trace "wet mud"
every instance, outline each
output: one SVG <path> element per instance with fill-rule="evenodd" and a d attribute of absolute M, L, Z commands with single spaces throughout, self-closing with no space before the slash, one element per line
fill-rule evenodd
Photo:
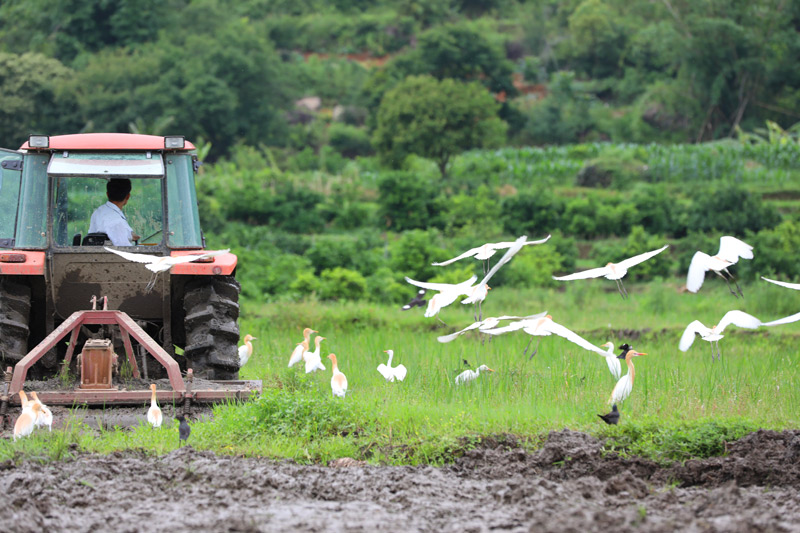
<path fill-rule="evenodd" d="M 576 531 L 800 531 L 800 431 L 760 431 L 730 444 L 728 456 L 663 467 L 646 460 L 604 455 L 601 442 L 588 434 L 566 431 L 551 433 L 541 449 L 530 454 L 517 446 L 513 439 L 489 439 L 444 468 L 370 466 L 357 461 L 340 459 L 324 466 L 305 466 L 286 461 L 222 456 L 185 447 L 156 458 L 139 452 L 123 452 L 106 456 L 84 455 L 65 462 L 42 464 L 32 461 L 0 464 L 0 488 L 6 505 L 0 506 L 0 522 L 5 532 L 48 531 L 351 531 Z"/>

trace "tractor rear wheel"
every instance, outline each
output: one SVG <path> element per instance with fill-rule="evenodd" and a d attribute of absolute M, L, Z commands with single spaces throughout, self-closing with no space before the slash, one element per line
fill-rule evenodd
<path fill-rule="evenodd" d="M 188 367 L 193 369 L 196 376 L 214 380 L 238 380 L 239 361 L 238 354 L 239 328 L 238 324 L 240 284 L 231 276 L 216 276 L 193 280 L 186 285 L 184 300 L 186 343 L 184 354 L 187 360 Z"/>
<path fill-rule="evenodd" d="M 31 290 L 29 286 L 13 281 L 8 278 L 0 278 L 0 357 L 4 366 L 21 360 L 28 352 L 29 325 L 31 306 Z"/>

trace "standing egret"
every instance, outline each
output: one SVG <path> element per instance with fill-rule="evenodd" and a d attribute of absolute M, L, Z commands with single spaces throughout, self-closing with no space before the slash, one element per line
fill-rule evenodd
<path fill-rule="evenodd" d="M 788 288 L 795 290 L 800 290 L 800 284 L 784 282 L 770 279 L 763 277 L 760 278 L 766 281 L 783 287 Z"/>
<path fill-rule="evenodd" d="M 620 413 L 619 412 L 616 404 L 613 404 L 611 412 L 605 415 L 598 415 L 606 424 L 613 425 L 617 425 L 619 421 L 620 417 Z"/>
<path fill-rule="evenodd" d="M 162 412 L 157 403 L 156 394 L 156 385 L 151 383 L 150 388 L 152 392 L 151 397 L 151 406 L 147 413 L 147 419 L 150 424 L 155 428 L 160 428 L 163 420 Z"/>
<path fill-rule="evenodd" d="M 509 262 L 514 255 L 519 252 L 526 242 L 527 237 L 523 235 L 513 243 L 502 257 L 491 269 L 478 284 L 471 287 L 466 298 L 460 303 L 465 304 L 476 304 L 478 308 L 478 312 L 475 316 L 476 321 L 482 319 L 482 314 L 481 305 L 488 293 L 489 288 L 488 282 L 502 266 Z"/>
<path fill-rule="evenodd" d="M 699 290 L 703 283 L 706 271 L 711 270 L 725 280 L 730 292 L 738 297 L 736 293 L 730 285 L 730 281 L 733 281 L 739 293 L 743 298 L 742 292 L 732 274 L 728 271 L 728 267 L 738 262 L 739 258 L 753 259 L 753 247 L 732 236 L 722 236 L 720 240 L 720 247 L 716 256 L 710 256 L 703 252 L 699 251 L 694 254 L 688 270 L 686 287 L 690 292 L 695 293 Z"/>
<path fill-rule="evenodd" d="M 615 379 L 619 379 L 621 375 L 621 366 L 620 361 L 618 357 L 614 352 L 614 343 L 608 342 L 600 346 L 602 347 L 606 347 L 607 351 L 603 354 L 605 358 L 610 372 Z"/>
<path fill-rule="evenodd" d="M 34 402 L 29 402 L 15 422 L 13 436 L 13 440 L 30 435 L 34 428 L 36 419 L 39 415 L 40 405 Z"/>
<path fill-rule="evenodd" d="M 490 372 L 495 372 L 485 364 L 479 366 L 475 371 L 471 370 L 466 370 L 458 375 L 455 379 L 455 384 L 458 385 L 464 384 L 470 382 L 474 380 L 479 376 L 481 371 Z"/>
<path fill-rule="evenodd" d="M 159 256 L 126 252 L 113 249 L 105 246 L 104 249 L 118 255 L 131 262 L 143 263 L 147 269 L 154 273 L 150 281 L 144 291 L 149 292 L 154 287 L 158 274 L 168 270 L 175 265 L 200 260 L 208 259 L 228 253 L 230 249 L 203 252 L 198 254 L 175 256 Z"/>
<path fill-rule="evenodd" d="M 723 316 L 719 323 L 710 328 L 704 325 L 700 321 L 695 320 L 686 327 L 681 337 L 679 344 L 679 349 L 684 352 L 688 351 L 695 338 L 695 334 L 699 334 L 702 339 L 711 343 L 712 362 L 715 358 L 714 351 L 714 344 L 716 341 L 717 354 L 717 358 L 721 357 L 718 341 L 725 336 L 721 334 L 728 325 L 733 324 L 739 327 L 751 329 L 757 328 L 762 324 L 760 320 L 753 316 L 738 310 L 731 310 Z"/>
<path fill-rule="evenodd" d="M 555 334 L 564 338 L 586 349 L 604 356 L 608 353 L 589 342 L 570 330 L 563 326 L 554 322 L 549 314 L 543 317 L 535 319 L 531 319 L 513 322 L 507 326 L 500 328 L 483 330 L 483 332 L 492 335 L 497 335 L 522 329 L 526 333 L 532 336 L 548 336 Z M 532 359 L 538 350 L 539 342 L 531 355 L 529 359 Z M 525 355 L 533 339 L 530 340 L 522 355 Z"/>
<path fill-rule="evenodd" d="M 389 358 L 387 364 L 381 363 L 377 368 L 378 372 L 385 378 L 387 382 L 403 381 L 408 371 L 404 365 L 400 364 L 393 368 L 391 365 L 394 353 L 393 350 L 385 350 L 384 353 L 387 353 Z"/>
<path fill-rule="evenodd" d="M 248 361 L 252 355 L 253 351 L 253 347 L 251 343 L 252 340 L 256 340 L 258 339 L 248 334 L 246 334 L 244 338 L 244 344 L 238 348 L 238 352 L 240 365 L 240 368 L 244 366 Z"/>
<path fill-rule="evenodd" d="M 331 388 L 334 396 L 345 397 L 348 386 L 346 376 L 338 368 L 337 358 L 335 354 L 331 353 L 328 357 L 332 362 L 332 369 Z"/>
<path fill-rule="evenodd" d="M 511 248 L 517 242 L 500 242 L 498 243 L 487 243 L 483 245 L 467 251 L 456 257 L 443 262 L 438 262 L 432 263 L 432 266 L 445 266 L 464 258 L 473 256 L 478 260 L 484 260 L 484 272 L 486 272 L 488 265 L 488 261 L 498 250 Z M 542 240 L 524 242 L 524 245 L 536 245 L 544 243 L 550 239 L 551 235 L 549 235 Z"/>
<path fill-rule="evenodd" d="M 320 348 L 320 344 L 325 338 L 318 335 L 315 339 L 315 352 L 306 351 L 303 355 L 303 357 L 305 364 L 305 373 L 310 373 L 316 370 L 325 370 L 325 366 L 321 363 Z"/>
<path fill-rule="evenodd" d="M 564 281 L 580 279 L 595 278 L 603 276 L 607 279 L 615 281 L 619 292 L 623 299 L 627 298 L 628 294 L 621 279 L 627 274 L 628 269 L 649 259 L 665 250 L 670 245 L 666 245 L 661 248 L 637 255 L 616 263 L 609 262 L 605 266 L 584 271 L 564 276 L 553 276 L 554 280 Z"/>
<path fill-rule="evenodd" d="M 404 278 L 408 283 L 429 290 L 439 291 L 438 293 L 429 299 L 427 308 L 424 317 L 431 317 L 437 316 L 441 309 L 451 304 L 460 296 L 468 296 L 473 283 L 478 279 L 474 274 L 471 278 L 458 284 L 432 283 L 415 281 L 407 277 Z"/>
<path fill-rule="evenodd" d="M 310 328 L 305 328 L 303 331 L 304 339 L 301 343 L 297 343 L 296 347 L 293 351 L 291 355 L 289 360 L 288 367 L 291 367 L 295 364 L 303 360 L 303 354 L 310 350 L 310 333 L 317 333 L 317 331 Z"/>
<path fill-rule="evenodd" d="M 632 360 L 633 357 L 647 355 L 646 353 L 637 352 L 631 349 L 627 351 L 625 355 L 620 357 L 625 360 L 628 368 L 628 372 L 618 380 L 612 392 L 608 402 L 610 404 L 615 404 L 621 402 L 627 398 L 631 393 L 635 376 L 635 369 Z"/>

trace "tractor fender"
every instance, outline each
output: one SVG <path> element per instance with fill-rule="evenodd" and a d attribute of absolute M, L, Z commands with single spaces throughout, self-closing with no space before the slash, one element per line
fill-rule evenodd
<path fill-rule="evenodd" d="M 0 275 L 44 275 L 45 261 L 45 252 L 10 250 L 0 250 Z"/>
<path fill-rule="evenodd" d="M 207 262 L 195 262 L 176 264 L 171 268 L 170 273 L 174 275 L 201 275 L 205 276 L 214 275 L 231 275 L 236 267 L 238 260 L 237 255 L 230 253 L 226 253 L 221 255 L 213 257 Z M 197 254 L 198 250 L 182 250 L 180 251 L 172 251 L 170 255 L 174 257 L 179 256 Z"/>

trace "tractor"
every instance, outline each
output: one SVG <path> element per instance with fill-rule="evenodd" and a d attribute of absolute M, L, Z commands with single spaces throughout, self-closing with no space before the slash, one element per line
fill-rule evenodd
<path fill-rule="evenodd" d="M 239 302 L 240 287 L 234 276 L 238 258 L 230 253 L 177 265 L 158 275 L 150 289 L 151 273 L 143 264 L 129 261 L 105 249 L 113 244 L 104 233 L 88 234 L 91 213 L 106 201 L 106 182 L 119 177 L 131 179 L 131 198 L 123 210 L 129 224 L 141 238 L 131 246 L 113 247 L 122 251 L 162 256 L 194 255 L 206 248 L 200 223 L 194 178 L 200 166 L 195 147 L 183 137 L 111 133 L 89 133 L 57 136 L 33 135 L 17 150 L 0 150 L 0 363 L 3 368 L 16 364 L 50 335 L 75 312 L 89 308 L 91 301 L 106 297 L 110 307 L 126 314 L 184 369 L 192 369 L 195 376 L 213 380 L 238 380 Z M 60 372 L 64 352 L 72 353 L 76 341 L 85 341 L 98 334 L 90 326 L 82 326 L 72 339 L 55 345 L 31 368 L 32 377 L 46 378 Z M 156 372 L 161 368 L 146 352 L 140 350 L 138 365 Z"/>

